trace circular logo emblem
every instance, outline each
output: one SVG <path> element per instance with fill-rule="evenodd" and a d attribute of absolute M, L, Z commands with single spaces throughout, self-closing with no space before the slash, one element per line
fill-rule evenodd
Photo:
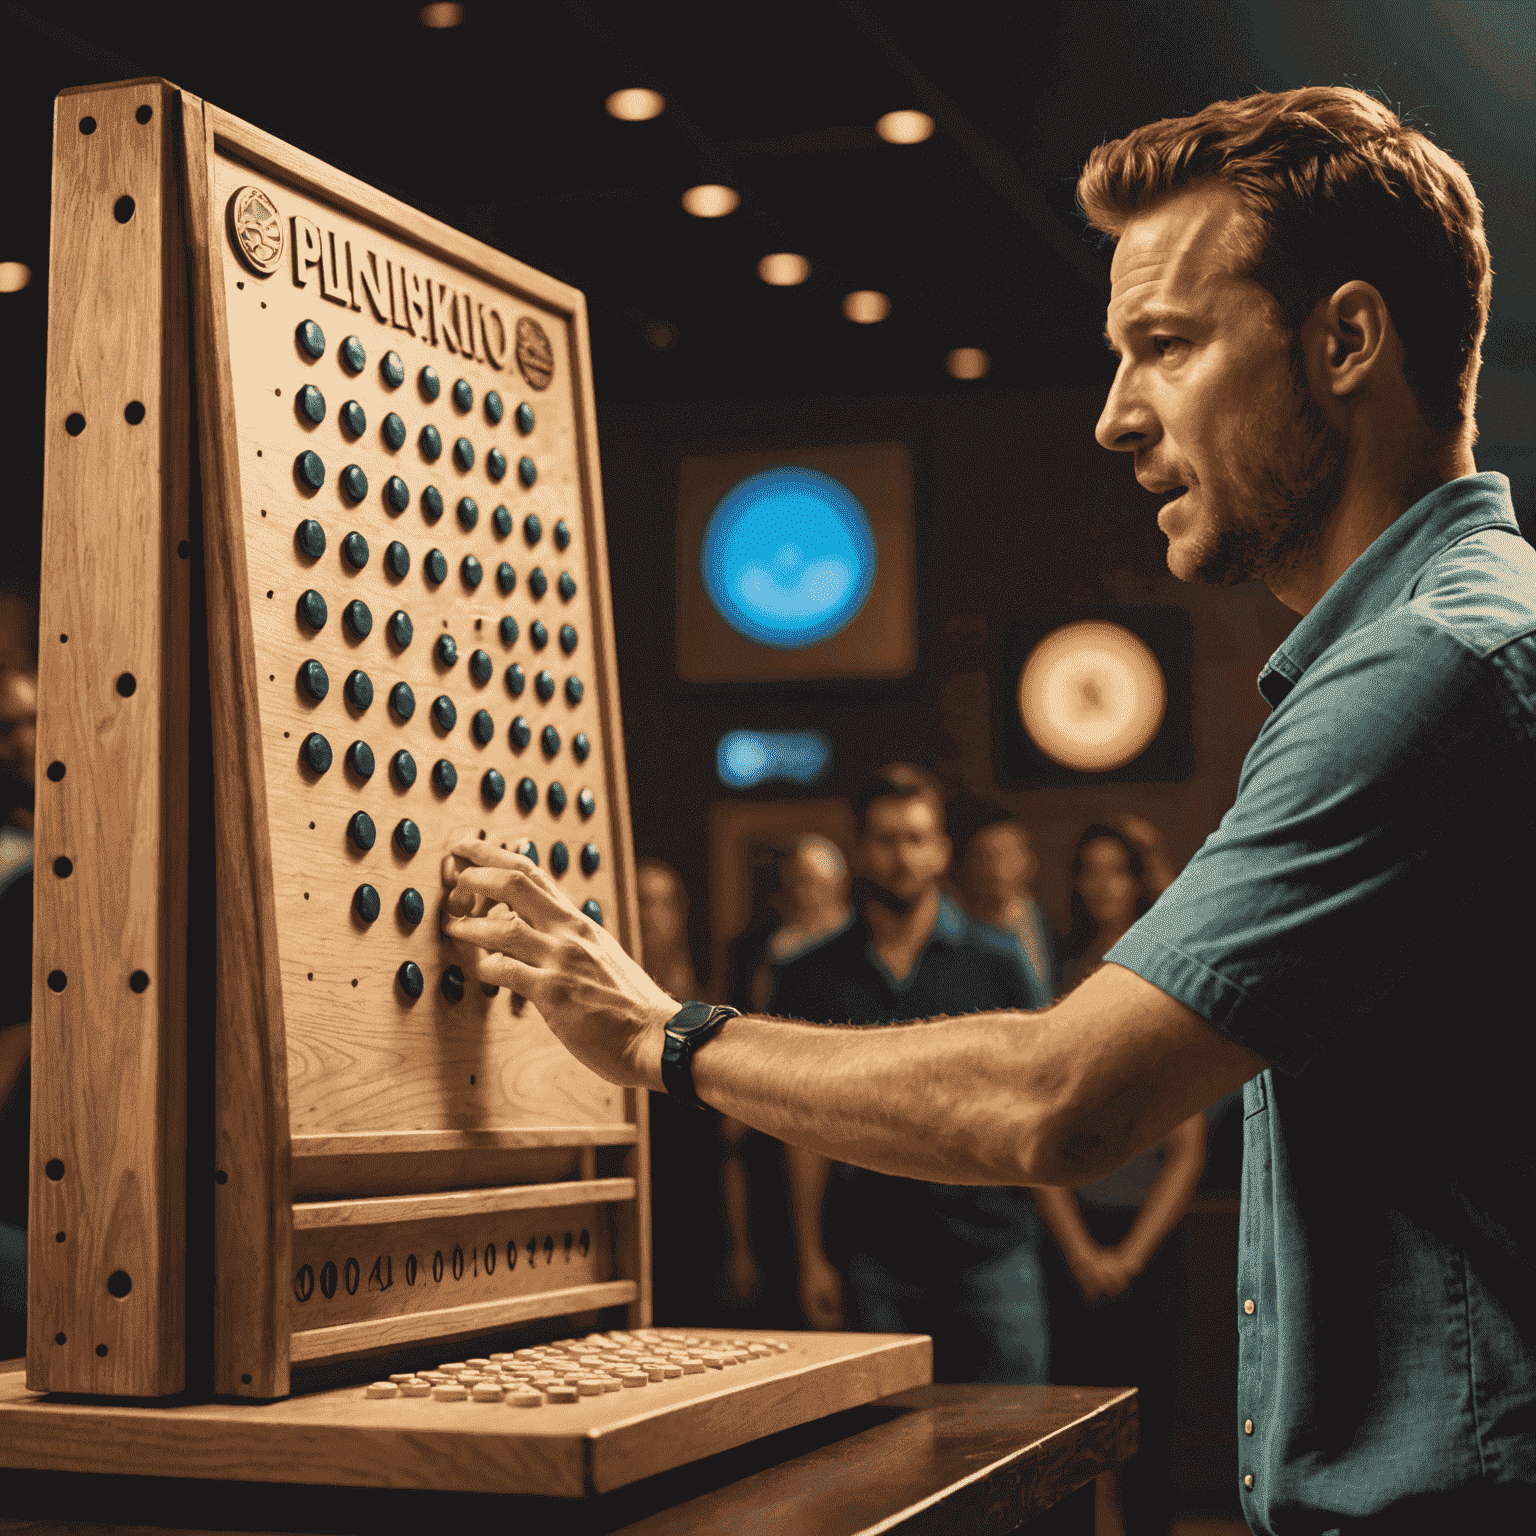
<path fill-rule="evenodd" d="M 702 576 L 710 600 L 731 628 L 754 641 L 781 649 L 801 649 L 840 632 L 860 613 L 874 583 L 878 555 L 865 509 L 840 481 L 807 467 L 783 466 L 751 476 L 730 490 L 712 513 L 701 551 Z"/>
<path fill-rule="evenodd" d="M 516 322 L 516 355 L 519 369 L 530 386 L 538 390 L 546 389 L 552 381 L 554 370 L 553 349 L 547 334 L 537 321 L 524 316 Z"/>
<path fill-rule="evenodd" d="M 284 234 L 281 219 L 268 195 L 257 187 L 248 185 L 237 189 L 230 199 L 228 213 L 231 239 L 245 264 L 257 275 L 269 276 L 276 272 L 283 258 Z"/>

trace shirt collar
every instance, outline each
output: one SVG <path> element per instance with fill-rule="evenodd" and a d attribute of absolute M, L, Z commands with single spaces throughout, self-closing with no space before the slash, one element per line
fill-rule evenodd
<path fill-rule="evenodd" d="M 869 962 L 891 992 L 899 994 L 910 989 L 920 969 L 927 950 L 936 942 L 953 947 L 962 942 L 968 920 L 955 903 L 941 889 L 938 893 L 938 907 L 933 927 L 904 979 L 897 982 L 879 955 L 866 918 L 861 913 L 860 926 L 864 940 L 864 953 Z"/>
<path fill-rule="evenodd" d="M 1259 691 L 1271 708 L 1277 707 L 1313 662 L 1347 633 L 1375 621 L 1400 603 L 1417 574 L 1445 549 L 1476 532 L 1493 526 L 1518 531 L 1507 476 L 1494 471 L 1457 478 L 1436 488 L 1395 519 L 1340 576 L 1270 658 L 1258 677 Z"/>

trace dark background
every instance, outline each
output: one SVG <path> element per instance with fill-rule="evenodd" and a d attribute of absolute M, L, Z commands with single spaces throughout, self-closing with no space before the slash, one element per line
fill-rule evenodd
<path fill-rule="evenodd" d="M 696 960 L 709 973 L 706 802 L 729 795 L 714 776 L 714 746 L 723 730 L 744 725 L 819 727 L 835 744 L 829 778 L 806 793 L 841 794 L 873 763 L 901 755 L 940 767 L 951 786 L 988 795 L 998 783 L 992 676 L 1011 625 L 1102 605 L 1182 605 L 1192 616 L 1192 773 L 1180 783 L 1045 786 L 1005 795 L 1035 830 L 1043 864 L 1039 895 L 1064 926 L 1069 852 L 1087 821 L 1124 808 L 1151 816 L 1186 860 L 1230 803 L 1243 753 L 1265 713 L 1252 679 L 1295 618 L 1255 584 L 1217 592 L 1181 586 L 1168 575 L 1153 501 L 1091 436 L 1112 368 L 1100 341 L 1110 252 L 1074 213 L 1074 178 L 1089 147 L 1143 122 L 1263 88 L 1342 82 L 1378 90 L 1466 164 L 1484 203 L 1496 277 L 1480 392 L 1478 465 L 1510 474 L 1522 518 L 1533 516 L 1536 335 L 1532 30 L 1526 4 L 1219 0 L 990 6 L 780 2 L 770 9 L 594 3 L 468 7 L 461 27 L 428 31 L 411 4 L 313 5 L 290 11 L 168 12 L 63 1 L 0 11 L 4 79 L 3 260 L 26 260 L 36 275 L 27 291 L 0 296 L 5 464 L 0 580 L 37 583 L 52 96 L 63 86 L 156 73 L 584 291 L 589 299 L 636 845 L 678 867 L 693 897 Z M 674 662 L 672 509 L 677 457 L 688 448 L 895 438 L 909 441 L 916 461 L 920 662 L 908 684 L 893 689 L 703 695 L 678 684 Z M 617 123 L 602 110 L 608 91 L 640 83 L 662 91 L 668 110 L 648 123 Z M 700 180 L 740 187 L 743 206 L 723 220 L 689 218 L 678 194 Z M 872 122 L 900 106 L 926 109 L 938 131 L 915 147 L 883 144 Z M 808 255 L 813 274 L 801 288 L 771 289 L 754 274 L 759 256 L 783 248 Z M 842 294 L 867 286 L 892 296 L 891 318 L 871 327 L 843 319 Z M 993 364 L 981 381 L 950 380 L 942 360 L 954 346 L 983 347 Z"/>

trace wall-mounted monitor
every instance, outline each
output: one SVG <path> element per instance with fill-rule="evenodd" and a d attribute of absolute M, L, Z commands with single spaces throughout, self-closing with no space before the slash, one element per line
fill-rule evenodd
<path fill-rule="evenodd" d="M 1193 770 L 1190 697 L 1191 627 L 1188 612 L 1180 607 L 1125 607 L 1040 617 L 1017 623 L 1006 634 L 994 680 L 998 779 L 1013 787 L 1085 782 L 1181 780 Z"/>
<path fill-rule="evenodd" d="M 677 516 L 677 671 L 689 683 L 782 683 L 898 679 L 911 673 L 917 661 L 913 473 L 906 444 L 884 443 L 686 455 L 680 462 Z"/>

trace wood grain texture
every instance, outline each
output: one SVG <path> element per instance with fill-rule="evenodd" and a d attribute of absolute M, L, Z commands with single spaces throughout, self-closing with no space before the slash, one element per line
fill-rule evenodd
<path fill-rule="evenodd" d="M 288 1071 L 262 743 L 257 723 L 257 679 L 241 509 L 234 384 L 225 339 L 228 327 L 222 275 L 223 211 L 213 200 L 213 131 L 204 102 L 182 93 L 182 121 L 197 370 L 209 663 L 215 766 L 215 835 L 217 874 L 216 1141 L 214 1388 L 219 1393 L 263 1399 L 284 1395 L 289 1386 L 284 1284 L 290 1268 L 291 1220 Z"/>
<path fill-rule="evenodd" d="M 185 287 L 174 154 L 175 94 L 164 82 L 149 79 L 73 93 L 56 103 L 50 262 L 43 555 L 39 691 L 30 1217 L 28 1379 L 39 1390 L 148 1396 L 176 1393 L 184 1383 L 184 1223 L 189 563 L 177 550 L 188 537 L 189 363 Z"/>
<path fill-rule="evenodd" d="M 124 1406 L 94 1407 L 28 1396 L 15 1378 L 0 1384 L 0 1465 L 162 1476 L 536 1494 L 573 1498 L 600 1492 L 829 1413 L 920 1385 L 931 1375 L 931 1344 L 923 1335 L 783 1334 L 791 1350 L 723 1370 L 534 1410 L 426 1399 L 364 1400 L 360 1386 L 322 1392 L 271 1404 L 226 1403 L 147 1410 Z"/>
<path fill-rule="evenodd" d="M 378 1225 L 382 1223 L 545 1209 L 594 1201 L 632 1201 L 637 1197 L 634 1179 L 620 1178 L 456 1191 L 434 1194 L 343 1201 L 296 1203 L 293 1210 L 294 1231 Z"/>

